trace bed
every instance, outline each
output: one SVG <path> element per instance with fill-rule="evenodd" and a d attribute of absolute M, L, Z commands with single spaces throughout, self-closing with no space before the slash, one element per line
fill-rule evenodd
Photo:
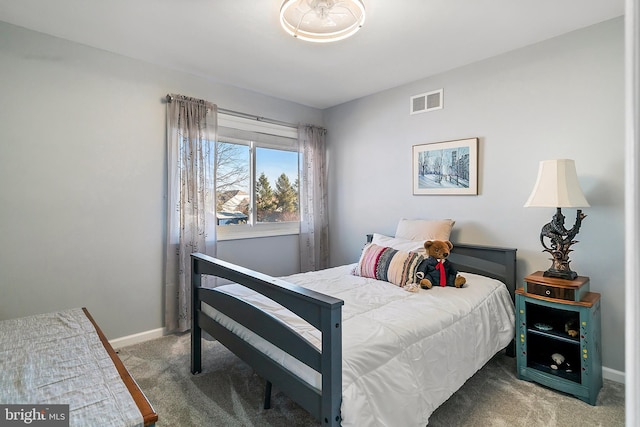
<path fill-rule="evenodd" d="M 469 378 L 500 350 L 513 348 L 514 326 L 513 296 L 516 284 L 516 249 L 456 244 L 449 259 L 467 279 L 467 285 L 461 289 L 440 287 L 412 293 L 387 282 L 353 275 L 354 265 L 341 266 L 321 271 L 276 278 L 201 254 L 192 254 L 192 304 L 191 371 L 195 374 L 202 371 L 201 356 L 202 331 L 206 331 L 247 363 L 266 380 L 265 409 L 268 405 L 272 384 L 298 403 L 327 426 L 382 425 L 425 426 L 432 412 L 445 401 Z M 226 284 L 212 288 L 203 287 L 203 275 L 225 279 Z"/>
<path fill-rule="evenodd" d="M 69 405 L 67 414 L 62 413 L 70 426 L 88 426 L 95 425 L 119 427 L 140 426 L 153 426 L 159 418 L 134 380 L 128 372 L 94 320 L 84 307 L 62 311 L 0 321 L 0 359 L 2 363 L 0 374 L 0 405 L 18 405 L 28 411 L 37 406 L 39 412 L 43 405 Z"/>

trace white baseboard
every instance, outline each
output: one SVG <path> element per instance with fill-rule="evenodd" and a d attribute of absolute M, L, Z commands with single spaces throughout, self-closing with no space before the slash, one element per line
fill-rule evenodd
<path fill-rule="evenodd" d="M 606 379 L 616 382 L 624 384 L 625 382 L 625 372 L 618 371 L 610 368 L 604 367 L 602 368 L 603 374 L 603 378 Z"/>
<path fill-rule="evenodd" d="M 160 328 L 151 330 L 115 339 L 108 341 L 114 349 L 122 348 L 123 347 L 140 343 L 150 340 L 158 338 L 164 336 L 164 328 Z"/>

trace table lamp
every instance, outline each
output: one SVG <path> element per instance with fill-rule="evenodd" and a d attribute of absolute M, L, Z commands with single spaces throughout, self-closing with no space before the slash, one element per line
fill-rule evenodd
<path fill-rule="evenodd" d="M 543 247 L 543 251 L 551 254 L 552 266 L 542 274 L 547 277 L 555 277 L 570 280 L 577 278 L 577 273 L 571 270 L 569 256 L 571 245 L 578 242 L 574 238 L 578 234 L 582 221 L 587 216 L 578 208 L 574 226 L 570 230 L 564 227 L 565 218 L 560 208 L 577 208 L 590 206 L 583 193 L 578 181 L 574 160 L 566 159 L 540 161 L 537 180 L 533 190 L 524 207 L 556 207 L 556 212 L 551 221 L 543 226 L 540 235 L 540 240 Z"/>

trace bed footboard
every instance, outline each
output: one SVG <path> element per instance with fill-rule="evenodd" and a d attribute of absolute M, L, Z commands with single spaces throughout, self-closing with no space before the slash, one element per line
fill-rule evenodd
<path fill-rule="evenodd" d="M 191 373 L 201 373 L 201 346 L 202 330 L 206 331 L 248 364 L 267 381 L 281 390 L 321 421 L 323 426 L 339 426 L 342 388 L 342 326 L 341 313 L 343 301 L 289 283 L 203 254 L 192 254 L 192 279 Z M 321 332 L 322 336 L 321 350 L 317 348 L 287 325 L 253 305 L 233 296 L 212 288 L 202 288 L 202 275 L 209 275 L 229 280 L 253 290 L 275 301 L 299 316 Z M 201 310 L 203 302 L 320 373 L 322 380 L 322 389 L 318 390 L 269 357 Z"/>

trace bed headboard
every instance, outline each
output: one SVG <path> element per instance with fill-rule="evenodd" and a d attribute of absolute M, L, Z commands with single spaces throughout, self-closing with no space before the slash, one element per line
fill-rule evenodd
<path fill-rule="evenodd" d="M 516 265 L 516 249 L 453 243 L 454 247 L 450 255 L 450 260 L 455 266 L 457 270 L 472 273 L 484 275 L 501 281 L 506 284 L 513 300 L 517 286 Z"/>
<path fill-rule="evenodd" d="M 454 247 L 450 255 L 449 259 L 454 265 L 457 270 L 470 273 L 479 274 L 499 280 L 505 283 L 511 295 L 512 299 L 515 299 L 515 290 L 517 286 L 516 265 L 516 249 L 512 248 L 505 248 L 458 243 L 453 243 Z M 367 238 L 368 243 L 372 241 L 373 235 L 368 233 Z"/>

